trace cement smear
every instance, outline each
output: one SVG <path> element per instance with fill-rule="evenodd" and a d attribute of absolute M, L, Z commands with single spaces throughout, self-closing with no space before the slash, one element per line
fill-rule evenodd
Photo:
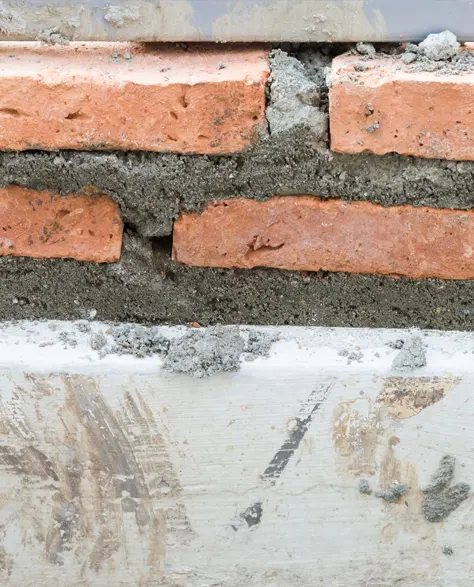
<path fill-rule="evenodd" d="M 168 353 L 165 358 L 163 367 L 167 371 L 175 373 L 182 373 L 199 378 L 208 377 L 221 372 L 234 372 L 240 370 L 240 358 L 244 348 L 244 341 L 240 336 L 238 327 L 227 327 L 217 326 L 203 330 L 197 329 L 189 331 L 181 337 L 171 342 Z"/>
<path fill-rule="evenodd" d="M 420 336 L 415 335 L 406 340 L 403 346 L 396 357 L 394 359 L 392 365 L 392 369 L 396 371 L 406 372 L 414 370 L 414 369 L 424 367 L 426 364 L 426 353 L 424 343 Z"/>
<path fill-rule="evenodd" d="M 461 482 L 451 486 L 455 471 L 455 458 L 451 455 L 445 455 L 441 460 L 438 469 L 432 477 L 430 484 L 423 491 L 422 512 L 425 518 L 431 522 L 439 522 L 447 517 L 458 508 L 461 503 L 468 498 L 471 492 L 471 488 L 469 484 Z"/>
<path fill-rule="evenodd" d="M 242 361 L 250 361 L 260 357 L 268 357 L 272 345 L 277 339 L 277 335 L 233 326 L 215 326 L 205 329 L 188 329 L 182 336 L 171 338 L 164 336 L 158 327 L 148 327 L 138 324 L 121 324 L 112 326 L 105 332 L 92 332 L 90 340 L 91 348 L 99 352 L 101 358 L 111 354 L 130 355 L 140 358 L 160 355 L 164 362 L 163 367 L 167 372 L 182 373 L 198 378 L 209 377 L 216 373 L 238 371 Z M 61 331 L 58 336 L 64 344 L 77 344 L 74 333 Z"/>
<path fill-rule="evenodd" d="M 376 491 L 375 496 L 384 500 L 390 503 L 397 503 L 403 495 L 405 495 L 408 491 L 407 487 L 401 483 L 393 483 L 392 487 L 385 491 Z"/>

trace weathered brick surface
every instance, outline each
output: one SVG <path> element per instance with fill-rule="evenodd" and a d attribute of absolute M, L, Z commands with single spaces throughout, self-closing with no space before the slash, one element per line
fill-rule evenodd
<path fill-rule="evenodd" d="M 0 149 L 18 150 L 33 149 L 52 150 L 62 148 L 92 150 L 104 149 L 170 151 L 187 153 L 218 154 L 237 152 L 253 143 L 264 124 L 265 90 L 269 69 L 267 52 L 261 47 L 256 48 L 212 46 L 191 46 L 187 49 L 160 45 L 145 46 L 123 43 L 74 43 L 66 47 L 45 47 L 38 44 L 13 43 L 0 46 Z"/>
<path fill-rule="evenodd" d="M 27 256 L 39 258 L 70 258 L 82 261 L 109 262 L 116 261 L 120 258 L 123 228 L 117 205 L 107 196 L 70 196 L 64 197 L 46 192 L 40 192 L 16 186 L 11 186 L 5 189 L 0 189 L 0 255 Z"/>
<path fill-rule="evenodd" d="M 354 154 L 368 151 L 378 154 L 384 154 L 392 152 L 420 157 L 461 160 L 474 160 L 474 143 L 472 139 L 474 128 L 474 72 L 457 75 L 443 75 L 437 72 L 407 71 L 408 67 L 402 65 L 398 58 L 380 58 L 363 62 L 366 71 L 356 71 L 354 65 L 360 61 L 360 57 L 344 55 L 336 58 L 333 62 L 330 95 L 330 113 L 331 147 L 334 151 Z"/>
<path fill-rule="evenodd" d="M 316 271 L 320 270 L 395 275 L 399 274 L 414 277 L 438 277 L 448 279 L 474 279 L 474 212 L 403 206 L 386 208 L 366 202 L 325 201 L 307 196 L 274 197 L 264 203 L 241 198 L 213 203 L 200 215 L 194 213 L 184 214 L 175 222 L 173 240 L 173 257 L 177 262 L 197 266 L 250 268 L 260 266 L 297 270 Z"/>

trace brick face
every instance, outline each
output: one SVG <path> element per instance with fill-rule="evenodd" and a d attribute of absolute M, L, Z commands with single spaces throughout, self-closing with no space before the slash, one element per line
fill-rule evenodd
<path fill-rule="evenodd" d="M 119 214 L 117 205 L 107 196 L 61 196 L 47 192 L 40 192 L 16 186 L 0 189 L 0 256 L 26 256 L 40 258 L 70 258 L 82 261 L 109 262 L 117 261 L 120 257 L 122 240 L 123 224 Z"/>
<path fill-rule="evenodd" d="M 123 43 L 73 43 L 67 47 L 46 47 L 33 43 L 3 43 L 0 47 L 0 149 L 16 150 L 35 149 L 49 150 L 66 149 L 102 150 L 107 149 L 163 151 L 205 154 L 221 154 L 238 152 L 255 142 L 264 124 L 266 80 L 269 74 L 268 53 L 261 47 L 189 46 L 188 50 L 174 46 L 138 45 Z"/>
<path fill-rule="evenodd" d="M 472 139 L 474 127 L 474 72 L 458 75 L 441 75 L 436 72 L 424 72 L 410 71 L 397 59 L 388 57 L 375 59 L 364 62 L 368 69 L 358 73 L 353 66 L 360 61 L 360 57 L 346 55 L 335 58 L 332 68 L 332 85 L 330 89 L 330 113 L 331 147 L 334 151 L 355 154 L 368 151 L 378 154 L 384 154 L 392 152 L 420 157 L 456 160 L 474 160 L 474 143 Z"/>
<path fill-rule="evenodd" d="M 448 279 L 474 279 L 474 212 L 403 206 L 386 208 L 366 202 L 327 201 L 305 196 L 274 197 L 264 203 L 246 199 L 236 199 L 213 203 L 200 215 L 194 213 L 184 214 L 174 223 L 173 256 L 176 262 L 198 266 L 251 268 L 260 266 L 294 270 L 316 271 L 320 270 L 409 276 L 414 277 L 438 277 Z"/>

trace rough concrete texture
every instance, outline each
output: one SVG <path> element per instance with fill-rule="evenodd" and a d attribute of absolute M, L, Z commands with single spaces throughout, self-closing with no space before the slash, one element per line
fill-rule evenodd
<path fill-rule="evenodd" d="M 393 370 L 402 372 L 415 370 L 413 369 L 424 367 L 426 364 L 426 355 L 425 346 L 420 336 L 415 335 L 406 340 L 402 348 L 394 359 L 392 365 Z"/>
<path fill-rule="evenodd" d="M 438 469 L 432 477 L 430 483 L 423 491 L 422 513 L 427 520 L 431 522 L 439 522 L 447 517 L 458 508 L 461 503 L 468 498 L 471 492 L 471 488 L 469 484 L 463 482 L 450 486 L 455 474 L 455 463 L 456 459 L 451 455 L 445 455 L 441 460 Z"/>

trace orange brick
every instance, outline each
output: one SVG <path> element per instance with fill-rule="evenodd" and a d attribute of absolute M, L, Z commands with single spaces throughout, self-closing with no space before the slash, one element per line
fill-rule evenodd
<path fill-rule="evenodd" d="M 455 279 L 474 279 L 474 212 L 404 206 L 387 208 L 366 202 L 326 201 L 307 196 L 274 197 L 264 203 L 243 198 L 213 203 L 200 215 L 194 213 L 184 214 L 175 222 L 173 240 L 173 256 L 176 262 L 198 266 L 250 268 L 260 266 L 303 271 L 316 271 L 320 270 Z"/>
<path fill-rule="evenodd" d="M 47 192 L 40 192 L 16 186 L 0 189 L 0 255 L 26 256 L 40 258 L 70 258 L 82 261 L 110 262 L 120 259 L 123 225 L 117 206 L 108 196 L 100 195 L 91 197 L 73 195 L 65 197 Z"/>
<path fill-rule="evenodd" d="M 334 151 L 354 154 L 368 151 L 378 154 L 393 152 L 427 158 L 474 160 L 474 144 L 472 137 L 474 130 L 474 72 L 457 75 L 441 75 L 435 72 L 406 71 L 400 60 L 387 57 L 364 62 L 369 70 L 357 73 L 354 68 L 355 62 L 360 62 L 360 58 L 345 55 L 334 59 L 332 70 L 332 86 L 330 90 L 330 113 L 331 147 Z"/>
<path fill-rule="evenodd" d="M 66 47 L 47 47 L 34 43 L 2 43 L 0 47 L 0 149 L 17 150 L 34 149 L 53 150 L 62 148 L 92 150 L 114 149 L 129 150 L 170 151 L 188 153 L 217 154 L 237 152 L 253 143 L 264 124 L 266 80 L 269 74 L 268 54 L 261 46 L 256 48 L 211 46 L 190 46 L 187 50 L 173 46 L 114 43 L 73 43 Z"/>

